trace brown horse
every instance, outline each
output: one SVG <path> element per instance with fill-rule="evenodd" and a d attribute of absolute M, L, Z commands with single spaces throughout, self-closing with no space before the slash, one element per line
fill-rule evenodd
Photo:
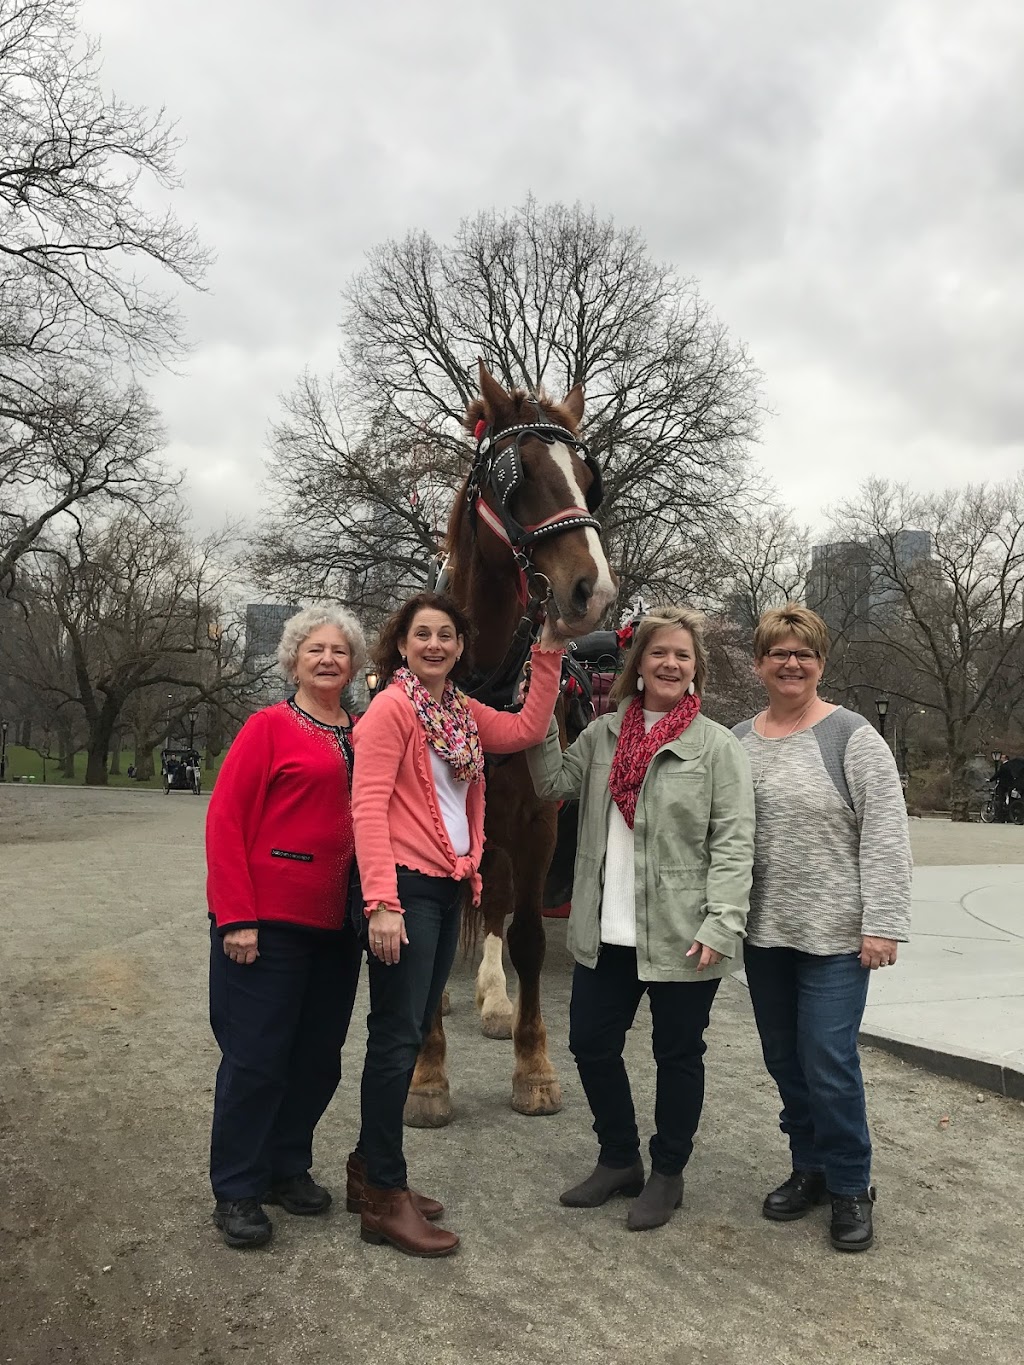
<path fill-rule="evenodd" d="M 580 636 L 594 629 L 617 594 L 617 582 L 609 567 L 592 514 L 600 500 L 600 473 L 576 434 L 584 409 L 583 387 L 577 384 L 560 403 L 518 389 L 507 393 L 480 362 L 480 398 L 470 404 L 463 423 L 478 441 L 473 470 L 456 498 L 447 532 L 447 591 L 469 615 L 477 631 L 473 647 L 474 667 L 499 687 L 518 665 L 516 643 L 524 638 L 518 628 L 531 604 L 543 597 L 565 635 Z M 549 1057 L 540 1004 L 540 975 L 545 949 L 541 894 L 555 845 L 557 808 L 536 797 L 524 757 L 516 754 L 489 767 L 480 914 L 485 928 L 483 960 L 476 982 L 485 1035 L 514 1039 L 513 1109 L 528 1115 L 555 1114 L 561 1107 L 560 1085 Z M 421 1050 L 406 1107 L 406 1122 L 414 1126 L 444 1126 L 452 1114 L 445 1062 L 446 1045 L 440 1011 Z M 520 982 L 516 1008 L 508 1000 L 502 958 L 503 929 L 509 914 L 508 949 Z"/>

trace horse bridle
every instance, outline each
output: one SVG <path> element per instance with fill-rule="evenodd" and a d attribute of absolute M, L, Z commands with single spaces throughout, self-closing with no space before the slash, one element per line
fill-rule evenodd
<path fill-rule="evenodd" d="M 533 569 L 529 551 L 539 542 L 575 530 L 600 529 L 600 524 L 592 514 L 600 507 L 603 495 L 601 472 L 587 445 L 569 430 L 545 419 L 539 402 L 530 400 L 537 413 L 537 422 L 516 424 L 495 433 L 491 425 L 478 426 L 476 454 L 467 484 L 466 495 L 473 521 L 480 520 L 511 549 L 518 568 L 527 580 L 544 577 Z M 520 445 L 532 436 L 549 445 L 561 443 L 576 451 L 592 474 L 592 482 L 586 493 L 586 508 L 576 506 L 565 508 L 536 525 L 523 525 L 511 514 L 510 503 L 512 496 L 526 482 Z M 496 510 L 484 499 L 487 491 L 492 493 L 497 505 Z"/>

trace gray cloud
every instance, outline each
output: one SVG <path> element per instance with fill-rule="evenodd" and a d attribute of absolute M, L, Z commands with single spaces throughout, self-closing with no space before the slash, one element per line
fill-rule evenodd
<path fill-rule="evenodd" d="M 814 517 L 867 473 L 885 473 L 927 484 L 1006 475 L 1021 464 L 1024 267 L 1024 10 L 1013 0 L 778 0 L 720 0 L 714 7 L 670 0 L 487 7 L 454 0 L 369 6 L 298 0 L 285 11 L 262 0 L 215 4 L 186 0 L 157 12 L 132 0 L 84 0 L 83 23 L 103 39 L 106 80 L 120 95 L 171 110 L 186 137 L 178 212 L 195 221 L 218 256 L 208 295 L 185 301 L 197 349 L 186 372 L 154 382 L 170 435 L 169 455 L 186 470 L 201 517 L 256 510 L 266 427 L 302 365 L 328 366 L 338 341 L 339 289 L 376 241 L 420 227 L 446 237 L 466 213 L 519 203 L 530 189 L 541 199 L 583 200 L 644 232 L 655 254 L 700 279 L 708 296 L 766 371 L 768 399 L 779 415 L 767 424 L 759 458 L 803 516 Z"/>

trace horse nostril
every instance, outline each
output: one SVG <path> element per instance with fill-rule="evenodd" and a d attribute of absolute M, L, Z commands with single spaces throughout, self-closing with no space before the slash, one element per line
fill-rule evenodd
<path fill-rule="evenodd" d="M 571 595 L 571 603 L 574 609 L 581 615 L 585 614 L 594 590 L 594 580 L 585 576 L 577 581 Z"/>

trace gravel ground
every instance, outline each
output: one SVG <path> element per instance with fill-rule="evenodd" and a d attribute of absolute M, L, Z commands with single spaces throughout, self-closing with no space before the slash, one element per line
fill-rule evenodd
<path fill-rule="evenodd" d="M 205 1173 L 211 1090 L 217 1057 L 205 1016 L 206 933 L 201 849 L 205 798 L 159 793 L 8 788 L 0 800 L 0 1365 L 261 1361 L 281 1365 L 557 1362 L 740 1365 L 870 1362 L 1021 1364 L 1020 1287 L 1024 1280 L 1024 1235 L 1018 1193 L 1024 1182 L 1024 1107 L 925 1073 L 876 1051 L 865 1055 L 880 1190 L 875 1251 L 845 1259 L 827 1248 L 825 1211 L 793 1226 L 770 1225 L 759 1216 L 760 1198 L 786 1171 L 773 1090 L 762 1069 L 744 990 L 728 981 L 720 993 L 709 1038 L 707 1106 L 682 1210 L 667 1228 L 647 1236 L 626 1233 L 622 1201 L 590 1213 L 560 1209 L 556 1194 L 593 1163 L 589 1118 L 565 1045 L 569 980 L 562 924 L 550 921 L 545 1013 L 567 1104 L 557 1117 L 529 1121 L 509 1109 L 510 1045 L 482 1039 L 473 1013 L 470 970 L 458 968 L 449 1031 L 457 1120 L 447 1131 L 409 1133 L 410 1163 L 418 1185 L 444 1199 L 464 1247 L 449 1261 L 419 1262 L 359 1242 L 356 1220 L 342 1212 L 304 1221 L 275 1210 L 275 1242 L 264 1252 L 233 1254 L 212 1229 Z M 914 848 L 922 864 L 1024 861 L 1024 830 L 913 821 Z M 343 1087 L 319 1129 L 317 1174 L 338 1191 L 357 1122 L 356 1082 L 364 1040 L 362 996 L 346 1051 Z M 648 1015 L 642 1010 L 627 1049 L 640 1114 L 649 1118 L 653 1105 Z"/>

